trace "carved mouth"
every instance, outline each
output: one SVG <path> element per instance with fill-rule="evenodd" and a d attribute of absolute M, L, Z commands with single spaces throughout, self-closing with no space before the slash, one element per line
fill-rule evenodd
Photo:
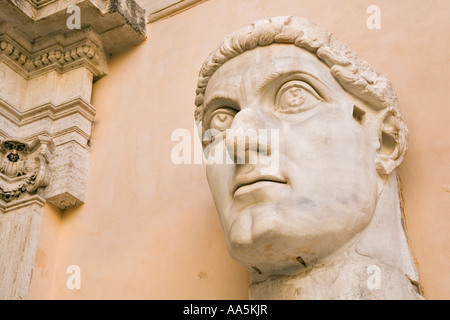
<path fill-rule="evenodd" d="M 11 154 L 8 154 L 7 158 L 9 161 L 14 163 L 18 161 L 19 159 L 19 155 L 13 153 L 9 153 Z"/>
<path fill-rule="evenodd" d="M 233 196 L 235 196 L 238 191 L 242 188 L 254 186 L 254 187 L 258 187 L 261 184 L 269 184 L 273 183 L 282 184 L 287 184 L 287 181 L 285 179 L 275 176 L 260 176 L 258 177 L 251 178 L 245 177 L 241 178 L 237 178 L 236 181 L 235 185 L 233 189 Z"/>

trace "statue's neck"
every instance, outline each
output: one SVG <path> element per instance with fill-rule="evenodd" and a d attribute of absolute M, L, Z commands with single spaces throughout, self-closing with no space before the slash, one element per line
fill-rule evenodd
<path fill-rule="evenodd" d="M 368 257 L 358 255 L 354 250 L 347 250 L 329 260 L 304 270 L 303 272 L 295 275 L 270 276 L 261 282 L 253 279 L 249 289 L 249 297 L 253 300 L 314 300 L 347 299 L 351 300 L 368 299 L 421 299 L 414 287 L 406 276 L 399 270 Z"/>

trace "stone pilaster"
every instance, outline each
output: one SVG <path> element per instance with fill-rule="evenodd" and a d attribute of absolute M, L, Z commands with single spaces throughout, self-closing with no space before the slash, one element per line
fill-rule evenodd
<path fill-rule="evenodd" d="M 133 1 L 115 0 L 64 0 L 28 1 L 0 0 L 0 201 L 0 299 L 25 299 L 28 293 L 40 227 L 41 208 L 47 201 L 63 210 L 83 203 L 87 188 L 89 163 L 96 109 L 91 104 L 92 86 L 94 81 L 106 75 L 108 60 L 111 55 L 142 42 L 145 38 L 146 22 L 144 10 Z M 69 30 L 67 21 L 71 15 L 66 9 L 73 4 L 79 8 L 81 25 L 79 29 Z"/>
<path fill-rule="evenodd" d="M 45 201 L 40 195 L 35 195 L 25 199 L 21 199 L 7 205 L 2 201 L 0 201 L 0 254 L 1 258 L 0 265 L 0 300 L 19 300 L 26 299 L 28 295 L 39 235 L 41 218 L 41 211 Z"/>

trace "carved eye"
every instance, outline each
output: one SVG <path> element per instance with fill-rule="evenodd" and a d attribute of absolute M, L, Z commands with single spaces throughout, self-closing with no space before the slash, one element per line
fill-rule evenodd
<path fill-rule="evenodd" d="M 14 143 L 8 142 L 5 143 L 5 148 L 8 150 L 14 150 L 15 148 L 15 147 Z"/>
<path fill-rule="evenodd" d="M 317 93 L 310 85 L 305 82 L 296 80 L 294 81 L 290 81 L 284 84 L 278 91 L 275 103 L 275 107 L 274 111 L 288 114 L 297 113 L 309 110 L 319 103 L 321 101 L 323 101 Z"/>
<path fill-rule="evenodd" d="M 24 144 L 20 143 L 19 142 L 16 146 L 16 150 L 18 151 L 22 151 L 24 150 L 26 146 Z"/>
<path fill-rule="evenodd" d="M 234 118 L 237 112 L 234 109 L 226 107 L 225 107 L 215 110 L 209 117 L 208 129 L 213 129 L 221 131 L 224 131 L 230 128 L 232 124 Z"/>

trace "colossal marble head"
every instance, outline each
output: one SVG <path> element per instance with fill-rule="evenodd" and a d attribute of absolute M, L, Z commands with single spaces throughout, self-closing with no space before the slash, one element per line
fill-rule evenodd
<path fill-rule="evenodd" d="M 228 248 L 232 257 L 255 274 L 288 275 L 318 263 L 352 244 L 371 222 L 388 177 L 401 162 L 407 148 L 407 129 L 400 112 L 396 96 L 389 81 L 331 34 L 314 25 L 305 19 L 292 17 L 278 17 L 259 21 L 230 35 L 207 59 L 201 69 L 197 89 L 195 119 L 200 123 L 206 157 L 220 149 L 226 150 L 233 162 L 213 161 L 207 165 L 207 178 L 219 214 Z"/>

